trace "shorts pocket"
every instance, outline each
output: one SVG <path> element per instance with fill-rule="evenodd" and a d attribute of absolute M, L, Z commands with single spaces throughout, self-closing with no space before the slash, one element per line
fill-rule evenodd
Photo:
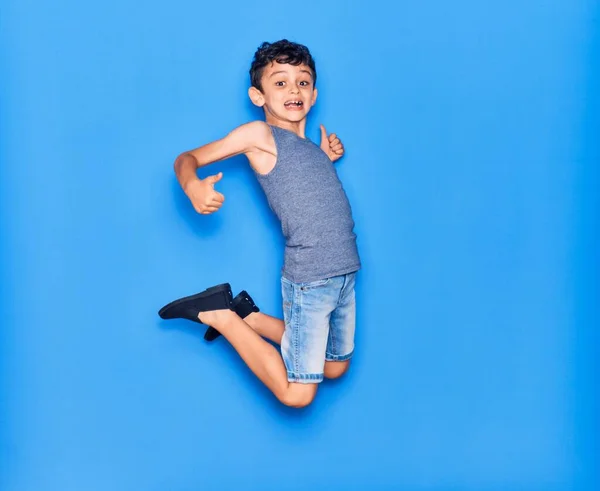
<path fill-rule="evenodd" d="M 331 280 L 331 278 L 326 278 L 328 279 L 317 280 L 312 282 L 302 283 L 300 287 L 302 291 L 307 291 L 312 289 L 321 287 L 325 286 L 329 284 Z"/>

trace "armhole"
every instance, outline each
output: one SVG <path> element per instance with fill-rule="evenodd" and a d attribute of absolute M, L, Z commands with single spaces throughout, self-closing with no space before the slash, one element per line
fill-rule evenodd
<path fill-rule="evenodd" d="M 276 159 L 274 167 L 268 173 L 264 174 L 259 173 L 255 171 L 255 174 L 260 178 L 265 178 L 273 174 L 279 165 L 279 161 L 281 153 L 280 150 L 280 146 L 278 138 L 277 132 L 274 127 L 267 123 L 265 123 L 269 128 L 273 137 L 275 145 L 277 156 L 276 154 Z"/>

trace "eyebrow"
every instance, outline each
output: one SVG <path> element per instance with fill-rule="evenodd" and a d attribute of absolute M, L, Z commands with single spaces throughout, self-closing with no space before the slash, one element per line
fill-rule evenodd
<path fill-rule="evenodd" d="M 282 74 L 287 74 L 287 72 L 282 70 L 280 71 L 276 71 L 269 75 L 269 78 L 273 77 L 274 75 L 284 73 Z M 310 75 L 312 79 L 312 73 L 309 71 L 304 69 L 299 71 L 302 73 L 306 73 Z"/>

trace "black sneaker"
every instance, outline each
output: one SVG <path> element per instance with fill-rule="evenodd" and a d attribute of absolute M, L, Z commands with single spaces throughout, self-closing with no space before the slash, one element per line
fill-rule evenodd
<path fill-rule="evenodd" d="M 164 319 L 184 318 L 196 322 L 201 323 L 198 317 L 198 313 L 215 310 L 230 309 L 232 301 L 232 293 L 229 283 L 224 283 L 210 288 L 200 293 L 173 301 L 160 309 L 159 316 Z"/>
<path fill-rule="evenodd" d="M 253 312 L 258 312 L 260 311 L 248 293 L 244 290 L 237 295 L 232 301 L 230 309 L 236 312 L 237 315 L 243 319 Z M 217 330 L 210 326 L 206 331 L 204 337 L 205 341 L 213 341 L 221 335 Z"/>

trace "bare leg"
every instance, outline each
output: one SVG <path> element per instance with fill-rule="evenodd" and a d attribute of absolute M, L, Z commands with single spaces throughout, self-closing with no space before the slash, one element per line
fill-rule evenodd
<path fill-rule="evenodd" d="M 259 336 L 248 324 L 232 311 L 228 310 L 219 310 L 208 312 L 199 313 L 199 319 L 204 323 L 212 326 L 220 332 L 231 344 L 251 370 L 273 393 L 283 404 L 294 407 L 303 407 L 309 405 L 315 397 L 317 389 L 317 384 L 290 383 L 287 379 L 287 372 L 280 354 L 274 347 Z"/>
<path fill-rule="evenodd" d="M 281 341 L 285 327 L 284 321 L 280 319 L 267 315 L 261 312 L 253 312 L 244 319 L 244 320 L 255 332 L 281 346 Z M 330 379 L 341 377 L 349 368 L 350 360 L 344 361 L 325 361 L 324 376 Z"/>
<path fill-rule="evenodd" d="M 253 312 L 243 320 L 255 331 L 261 336 L 270 340 L 279 345 L 281 345 L 281 341 L 285 327 L 284 321 L 278 318 L 273 317 L 260 312 Z"/>

